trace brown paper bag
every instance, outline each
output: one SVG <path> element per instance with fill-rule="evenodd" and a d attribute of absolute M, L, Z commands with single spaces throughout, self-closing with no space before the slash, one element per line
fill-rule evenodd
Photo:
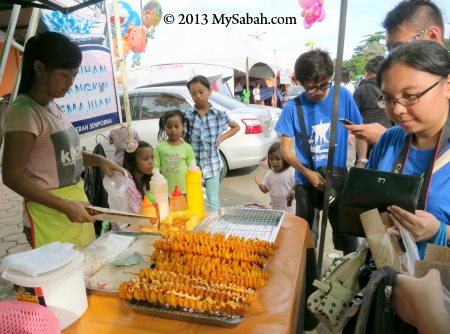
<path fill-rule="evenodd" d="M 424 260 L 416 261 L 415 268 L 415 276 L 419 278 L 425 276 L 428 271 L 433 268 L 438 270 L 440 272 L 441 280 L 444 286 L 450 291 L 450 248 L 443 246 L 436 245 L 432 244 L 427 244 Z"/>
<path fill-rule="evenodd" d="M 401 260 L 402 252 L 398 240 L 390 234 L 385 231 L 387 227 L 392 226 L 390 225 L 387 213 L 379 213 L 378 208 L 365 212 L 360 215 L 361 220 L 369 245 L 371 252 L 376 264 L 377 268 L 381 268 L 385 266 L 393 267 L 397 272 L 402 272 L 401 265 Z"/>

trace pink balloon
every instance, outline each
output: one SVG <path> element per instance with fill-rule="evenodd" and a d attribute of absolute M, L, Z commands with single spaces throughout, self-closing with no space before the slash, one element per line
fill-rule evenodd
<path fill-rule="evenodd" d="M 300 6 L 305 9 L 301 12 L 301 16 L 304 18 L 303 24 L 306 29 L 309 29 L 315 21 L 322 22 L 325 17 L 325 12 L 323 8 L 323 4 L 324 0 L 298 0 Z"/>
<path fill-rule="evenodd" d="M 299 5 L 303 8 L 306 9 L 312 6 L 317 0 L 298 0 Z"/>

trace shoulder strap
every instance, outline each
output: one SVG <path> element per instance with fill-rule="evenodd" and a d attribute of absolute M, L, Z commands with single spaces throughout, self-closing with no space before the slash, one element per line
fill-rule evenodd
<path fill-rule="evenodd" d="M 445 152 L 435 161 L 432 173 L 434 174 L 436 172 L 450 162 L 450 149 Z"/>
<path fill-rule="evenodd" d="M 302 107 L 300 97 L 298 96 L 294 99 L 295 101 L 296 106 L 301 132 L 302 138 L 307 156 L 310 164 L 310 168 L 314 170 L 314 165 L 310 148 L 309 140 L 308 139 L 307 134 Z"/>

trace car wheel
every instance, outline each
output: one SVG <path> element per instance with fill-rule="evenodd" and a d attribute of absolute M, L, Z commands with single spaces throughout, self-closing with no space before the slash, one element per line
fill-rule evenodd
<path fill-rule="evenodd" d="M 219 152 L 220 157 L 223 167 L 221 170 L 220 175 L 220 182 L 224 179 L 227 174 L 229 169 L 228 170 L 228 165 L 226 160 L 224 156 L 221 152 Z"/>

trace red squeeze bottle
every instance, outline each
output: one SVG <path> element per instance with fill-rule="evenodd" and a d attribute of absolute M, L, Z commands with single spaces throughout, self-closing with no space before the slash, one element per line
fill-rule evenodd
<path fill-rule="evenodd" d="M 178 186 L 176 185 L 170 197 L 170 212 L 182 211 L 186 211 L 187 207 L 186 200 L 184 196 L 181 192 Z"/>

